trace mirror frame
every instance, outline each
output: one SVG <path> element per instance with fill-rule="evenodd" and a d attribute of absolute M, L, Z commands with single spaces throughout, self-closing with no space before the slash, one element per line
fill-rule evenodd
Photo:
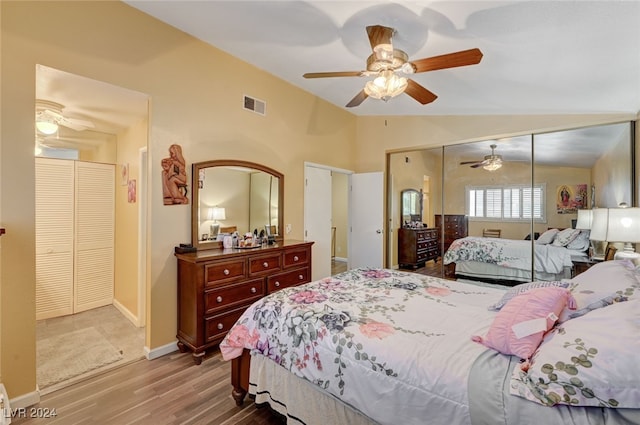
<path fill-rule="evenodd" d="M 223 159 L 194 163 L 192 165 L 192 177 L 191 182 L 192 186 L 191 221 L 191 242 L 193 246 L 199 250 L 222 249 L 222 241 L 218 241 L 201 243 L 199 239 L 199 224 L 198 220 L 199 198 L 199 194 L 198 183 L 200 170 L 205 168 L 225 166 L 235 166 L 253 169 L 267 173 L 279 179 L 278 188 L 278 231 L 279 233 L 276 237 L 276 242 L 282 241 L 283 237 L 284 209 L 284 175 L 277 171 L 264 165 L 247 161 Z"/>
<path fill-rule="evenodd" d="M 419 215 L 421 219 L 417 221 L 423 222 L 423 205 L 422 192 L 418 190 L 414 189 L 405 189 L 400 192 L 401 199 L 400 202 L 400 212 L 401 226 L 399 227 L 404 227 L 405 224 L 404 219 L 404 213 L 405 195 L 410 195 L 415 193 L 418 198 L 418 204 L 417 206 L 419 210 L 419 214 L 410 214 L 413 215 Z M 408 221 L 413 221 L 412 219 Z"/>

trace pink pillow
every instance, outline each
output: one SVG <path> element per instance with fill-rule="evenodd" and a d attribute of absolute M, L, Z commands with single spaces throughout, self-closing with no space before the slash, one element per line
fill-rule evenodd
<path fill-rule="evenodd" d="M 533 289 L 518 295 L 509 301 L 497 314 L 485 338 L 473 335 L 472 340 L 505 354 L 518 356 L 523 359 L 529 359 L 541 342 L 545 333 L 552 328 L 566 304 L 575 309 L 575 303 L 568 289 L 557 287 L 545 287 Z"/>

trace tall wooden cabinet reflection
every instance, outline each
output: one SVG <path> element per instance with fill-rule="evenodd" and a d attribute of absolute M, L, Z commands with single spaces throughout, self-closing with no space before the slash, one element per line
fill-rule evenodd
<path fill-rule="evenodd" d="M 466 237 L 468 234 L 468 219 L 466 215 L 435 215 L 435 227 L 441 230 L 441 242 L 444 242 L 442 255 L 444 255 L 453 241 L 460 238 Z M 444 228 L 442 227 L 444 222 Z"/>
<path fill-rule="evenodd" d="M 436 261 L 440 254 L 438 239 L 438 229 L 434 228 L 422 228 L 418 229 L 408 228 L 400 228 L 398 231 L 398 259 L 399 267 L 404 268 L 416 268 L 424 265 L 425 262 L 432 259 Z"/>
<path fill-rule="evenodd" d="M 178 346 L 181 352 L 191 351 L 196 364 L 200 364 L 207 350 L 221 342 L 229 330 L 249 305 L 268 294 L 284 288 L 309 282 L 311 278 L 311 247 L 313 242 L 285 241 L 275 245 L 252 249 L 223 249 L 203 250 L 193 253 L 175 254 L 178 260 L 178 279 L 177 332 Z"/>

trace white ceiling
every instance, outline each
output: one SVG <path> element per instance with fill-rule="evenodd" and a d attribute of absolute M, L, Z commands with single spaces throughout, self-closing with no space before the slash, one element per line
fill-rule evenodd
<path fill-rule="evenodd" d="M 478 47 L 484 54 L 482 61 L 477 65 L 414 74 L 414 80 L 439 96 L 435 102 L 423 106 L 405 94 L 385 102 L 369 98 L 358 107 L 348 109 L 356 115 L 529 114 L 565 113 L 640 112 L 640 1 L 398 1 L 394 2 L 378 1 L 139 1 L 125 0 L 132 6 L 334 104 L 343 107 L 364 87 L 367 77 L 304 79 L 302 74 L 311 72 L 364 70 L 372 50 L 364 27 L 379 24 L 395 28 L 394 46 L 407 52 L 412 60 Z"/>
<path fill-rule="evenodd" d="M 422 106 L 405 94 L 386 102 L 370 99 L 348 111 L 360 115 L 520 114 L 607 112 L 639 112 L 640 103 L 640 1 L 503 1 L 377 2 L 355 1 L 163 1 L 125 1 L 137 8 L 341 107 L 360 91 L 367 79 L 355 77 L 318 79 L 304 79 L 301 75 L 307 72 L 362 70 L 371 51 L 365 29 L 366 25 L 381 24 L 396 28 L 395 47 L 403 49 L 414 59 L 478 47 L 484 54 L 481 64 L 417 74 L 413 78 L 439 96 L 435 102 Z M 100 133 L 115 134 L 147 116 L 148 95 L 39 65 L 36 84 L 36 98 L 62 103 L 64 116 L 93 121 L 97 131 L 75 132 L 62 128 L 62 136 L 100 139 Z M 557 134 L 548 149 L 536 151 L 536 161 L 543 161 L 542 156 L 578 159 L 572 146 L 580 142 L 584 164 L 592 163 L 604 146 L 600 141 L 605 137 L 599 129 L 587 129 L 579 132 L 562 133 L 573 141 L 570 145 L 559 143 Z M 490 152 L 487 143 L 467 145 L 470 154 L 480 157 Z M 498 150 L 509 155 L 504 144 Z"/>

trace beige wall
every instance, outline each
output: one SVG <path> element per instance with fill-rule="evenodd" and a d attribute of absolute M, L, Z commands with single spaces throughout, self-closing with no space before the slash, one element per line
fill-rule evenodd
<path fill-rule="evenodd" d="M 285 174 L 285 221 L 293 226 L 288 238 L 303 239 L 303 162 L 310 161 L 353 170 L 351 146 L 356 130 L 353 115 L 227 55 L 120 2 L 1 2 L 2 105 L 12 105 L 1 112 L 1 219 L 8 232 L 2 239 L 0 294 L 0 373 L 11 398 L 35 391 L 35 277 L 33 120 L 35 105 L 35 67 L 40 64 L 147 94 L 151 97 L 149 144 L 149 205 L 147 346 L 151 349 L 174 343 L 176 331 L 176 262 L 172 251 L 175 245 L 190 240 L 190 205 L 164 206 L 162 202 L 161 177 L 159 163 L 173 143 L 181 144 L 189 168 L 190 163 L 214 159 L 239 159 L 262 163 Z M 240 109 L 244 93 L 267 101 L 267 116 L 262 116 Z M 134 266 L 129 257 L 118 259 L 120 277 Z M 118 294 L 132 310 L 132 295 L 117 288 Z"/>
<path fill-rule="evenodd" d="M 140 149 L 146 147 L 148 138 L 148 120 L 142 120 L 117 136 L 117 144 L 116 163 L 119 164 L 116 168 L 115 199 L 115 244 L 114 297 L 116 301 L 127 313 L 130 318 L 140 320 L 138 308 L 138 215 L 141 193 L 137 193 L 136 203 L 128 203 L 128 185 L 122 185 L 119 165 L 128 164 L 129 168 L 128 180 L 136 180 L 137 191 L 140 191 Z"/>
<path fill-rule="evenodd" d="M 338 259 L 346 259 L 348 256 L 348 185 L 349 175 L 344 173 L 332 172 L 332 225 L 336 228 L 335 237 L 335 257 Z"/>
<path fill-rule="evenodd" d="M 174 343 L 176 331 L 176 264 L 173 247 L 190 239 L 190 205 L 163 206 L 159 163 L 172 143 L 181 144 L 188 167 L 191 163 L 214 159 L 238 159 L 262 163 L 285 174 L 285 222 L 293 226 L 286 238 L 303 239 L 303 183 L 304 161 L 361 172 L 384 171 L 386 151 L 397 149 L 434 146 L 515 133 L 548 130 L 629 119 L 629 115 L 512 117 L 357 117 L 271 76 L 119 2 L 0 2 L 1 33 L 0 148 L 0 218 L 8 233 L 2 237 L 0 277 L 0 375 L 12 398 L 35 391 L 35 299 L 34 174 L 33 148 L 36 63 L 148 94 L 151 99 L 148 151 L 149 163 L 149 198 L 147 298 L 147 345 L 151 349 Z M 267 101 L 267 116 L 262 116 L 240 109 L 244 93 Z M 119 260 L 118 276 L 128 275 L 134 266 L 129 258 Z M 132 221 L 130 206 L 121 206 L 124 211 L 118 219 Z M 116 289 L 126 305 L 132 304 L 132 294 Z"/>

